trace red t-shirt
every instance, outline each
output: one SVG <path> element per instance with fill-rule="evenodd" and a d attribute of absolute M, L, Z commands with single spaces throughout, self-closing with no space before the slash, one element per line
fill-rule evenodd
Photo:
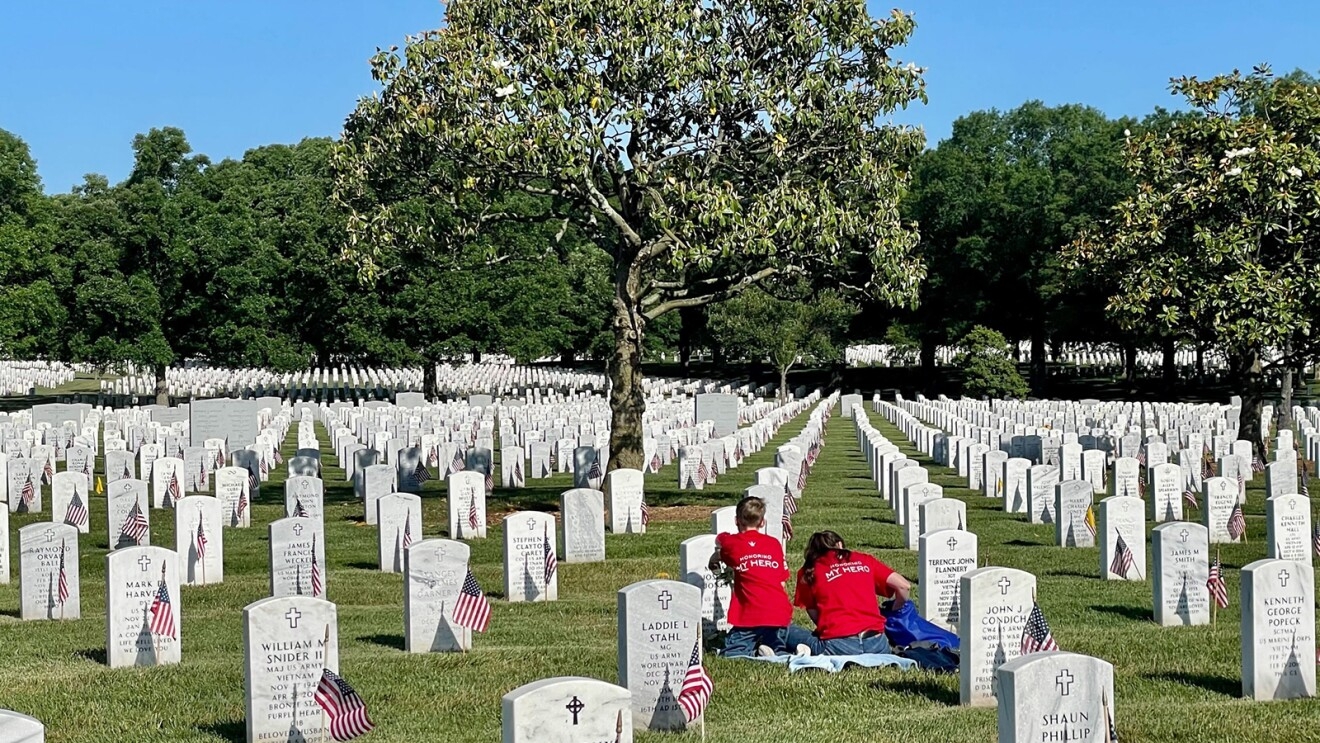
<path fill-rule="evenodd" d="M 720 533 L 716 540 L 721 560 L 734 571 L 732 602 L 728 615 L 729 623 L 735 627 L 786 627 L 791 623 L 792 608 L 784 588 L 789 573 L 781 543 L 775 537 L 756 531 L 749 530 L 739 533 Z"/>
<path fill-rule="evenodd" d="M 805 580 L 803 570 L 799 570 L 794 603 L 802 609 L 818 611 L 816 635 L 823 640 L 852 636 L 868 631 L 884 632 L 885 620 L 879 610 L 877 596 L 889 596 L 887 581 L 893 570 L 869 554 L 853 551 L 847 560 L 840 560 L 837 552 L 830 552 L 815 562 L 815 581 L 809 585 Z"/>

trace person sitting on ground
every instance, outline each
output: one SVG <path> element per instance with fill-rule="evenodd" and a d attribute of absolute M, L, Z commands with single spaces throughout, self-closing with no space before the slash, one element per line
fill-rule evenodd
<path fill-rule="evenodd" d="M 832 530 L 812 534 L 805 550 L 804 565 L 798 572 L 794 603 L 805 610 L 815 623 L 820 655 L 888 654 L 893 652 L 885 634 L 885 619 L 879 608 L 876 596 L 893 598 L 893 608 L 898 609 L 909 598 L 910 584 L 902 575 L 871 555 L 847 549 L 842 538 Z"/>
<path fill-rule="evenodd" d="M 805 629 L 791 624 L 793 610 L 785 590 L 785 583 L 790 575 L 780 540 L 761 531 L 764 523 L 765 504 L 761 498 L 747 496 L 739 502 L 736 509 L 737 533 L 722 533 L 716 536 L 717 552 L 710 558 L 709 567 L 715 573 L 721 572 L 721 562 L 732 571 L 732 600 L 727 616 L 732 627 L 726 638 L 723 654 L 727 657 L 774 656 L 781 653 L 810 655 L 816 643 L 812 634 Z"/>

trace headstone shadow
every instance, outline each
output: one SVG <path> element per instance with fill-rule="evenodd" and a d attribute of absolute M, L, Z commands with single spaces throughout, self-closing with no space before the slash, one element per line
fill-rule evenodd
<path fill-rule="evenodd" d="M 1196 687 L 1213 693 L 1233 698 L 1240 698 L 1242 689 L 1241 680 L 1227 676 L 1177 671 L 1164 671 L 1160 672 L 1142 674 L 1143 678 L 1156 681 L 1164 681 L 1183 685 Z"/>
<path fill-rule="evenodd" d="M 1116 615 L 1129 619 L 1137 621 L 1148 621 L 1152 620 L 1151 610 L 1143 607 L 1112 605 L 1105 606 L 1099 605 L 1091 605 L 1089 609 L 1099 613 Z"/>
<path fill-rule="evenodd" d="M 194 730 L 235 743 L 243 743 L 246 739 L 246 723 L 242 720 L 231 720 L 227 721 L 216 722 L 205 725 L 196 726 Z"/>
<path fill-rule="evenodd" d="M 942 683 L 939 677 L 932 674 L 914 671 L 907 671 L 895 679 L 870 682 L 869 687 L 877 691 L 887 691 L 925 698 L 942 705 L 954 707 L 959 705 L 959 692 L 956 685 L 952 687 L 947 683 Z M 944 678 L 956 679 L 956 676 L 950 675 Z"/>
<path fill-rule="evenodd" d="M 83 650 L 75 651 L 74 656 L 91 662 L 101 666 L 106 666 L 108 662 L 107 650 L 104 648 L 90 648 Z"/>
<path fill-rule="evenodd" d="M 369 643 L 383 647 L 401 651 L 405 651 L 405 640 L 402 635 L 390 634 L 374 634 L 356 637 L 356 641 Z"/>

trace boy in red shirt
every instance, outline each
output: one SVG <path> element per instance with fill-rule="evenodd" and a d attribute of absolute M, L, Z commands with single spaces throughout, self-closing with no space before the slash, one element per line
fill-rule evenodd
<path fill-rule="evenodd" d="M 885 635 L 885 620 L 879 609 L 877 596 L 892 597 L 894 608 L 900 608 L 908 598 L 910 584 L 905 578 L 871 555 L 847 549 L 839 535 L 831 531 L 813 533 L 806 549 L 804 566 L 799 570 L 794 603 L 807 611 L 817 626 L 816 635 L 822 645 L 821 652 L 828 655 L 849 655 L 893 652 Z"/>
<path fill-rule="evenodd" d="M 728 616 L 732 627 L 726 638 L 723 654 L 727 657 L 748 657 L 754 654 L 770 658 L 782 652 L 808 656 L 818 644 L 809 631 L 791 624 L 792 608 L 783 586 L 790 575 L 781 543 L 775 538 L 760 531 L 764 523 L 765 504 L 760 498 L 748 496 L 739 501 L 736 512 L 737 534 L 723 533 L 716 536 L 717 553 L 710 560 L 711 571 L 719 573 L 721 563 L 731 568 L 733 575 L 732 601 Z"/>

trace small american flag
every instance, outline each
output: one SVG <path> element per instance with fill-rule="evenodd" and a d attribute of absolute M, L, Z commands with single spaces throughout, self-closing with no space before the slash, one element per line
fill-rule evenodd
<path fill-rule="evenodd" d="M 1239 469 L 1237 476 L 1237 483 L 1240 496 L 1241 495 L 1245 495 L 1246 490 L 1244 476 Z"/>
<path fill-rule="evenodd" d="M 140 501 L 137 501 L 127 515 L 120 532 L 121 536 L 131 540 L 136 544 L 141 544 L 143 538 L 148 534 L 149 524 L 140 506 Z"/>
<path fill-rule="evenodd" d="M 313 597 L 320 597 L 323 592 L 323 588 L 321 572 L 316 552 L 317 536 L 314 532 L 313 537 L 312 553 L 311 574 L 311 579 L 312 593 Z"/>
<path fill-rule="evenodd" d="M 478 530 L 479 526 L 479 514 L 476 505 L 476 493 L 472 492 L 469 499 L 469 507 L 467 517 L 468 528 L 472 530 Z"/>
<path fill-rule="evenodd" d="M 804 490 L 808 473 L 808 466 L 804 460 L 800 468 L 797 481 L 797 490 Z"/>
<path fill-rule="evenodd" d="M 791 516 L 796 514 L 798 510 L 798 505 L 790 490 L 786 486 L 785 490 L 783 506 L 783 511 L 786 516 Z"/>
<path fill-rule="evenodd" d="M 62 606 L 67 602 L 70 596 L 68 580 L 66 569 L 65 560 L 67 545 L 66 541 L 62 540 L 58 578 L 58 603 Z"/>
<path fill-rule="evenodd" d="M 180 486 L 176 471 L 171 471 L 170 478 L 168 483 L 164 500 L 164 507 L 171 509 L 181 496 Z"/>
<path fill-rule="evenodd" d="M 1021 654 L 1025 655 L 1037 652 L 1055 651 L 1059 649 L 1053 637 L 1049 626 L 1038 604 L 1033 601 L 1033 607 L 1027 623 L 1024 628 L 1021 643 Z"/>
<path fill-rule="evenodd" d="M 588 472 L 588 480 L 593 483 L 600 481 L 603 477 L 598 457 L 593 459 Z"/>
<path fill-rule="evenodd" d="M 1303 464 L 1301 475 L 1301 479 L 1300 494 L 1309 498 L 1309 479 L 1307 467 Z"/>
<path fill-rule="evenodd" d="M 43 479 L 47 484 L 51 484 L 53 480 L 54 469 L 49 456 L 45 460 L 43 467 Z"/>
<path fill-rule="evenodd" d="M 308 513 L 301 501 L 300 497 L 295 499 L 295 504 L 292 515 L 295 517 L 308 517 Z"/>
<path fill-rule="evenodd" d="M 1126 543 L 1121 534 L 1117 534 L 1117 536 L 1113 558 L 1109 567 L 1109 571 L 1126 579 L 1130 570 L 1134 565 L 1134 556 L 1131 550 Z"/>
<path fill-rule="evenodd" d="M 410 524 L 411 520 L 411 514 L 407 513 L 401 541 L 401 550 L 407 550 L 413 543 Z"/>
<path fill-rule="evenodd" d="M 517 486 L 523 484 L 523 479 L 521 459 L 515 459 L 513 466 L 513 485 Z"/>
<path fill-rule="evenodd" d="M 326 667 L 314 695 L 316 702 L 325 712 L 328 718 L 330 737 L 336 741 L 350 741 L 375 729 L 368 715 L 365 703 L 352 687 L 338 675 Z"/>
<path fill-rule="evenodd" d="M 781 525 L 784 538 L 785 541 L 790 541 L 793 537 L 793 529 L 791 519 L 788 514 L 785 513 L 781 518 Z"/>
<path fill-rule="evenodd" d="M 548 521 L 544 528 L 543 549 L 544 571 L 544 582 L 547 587 L 552 583 L 557 571 L 557 558 L 555 552 L 548 535 Z"/>
<path fill-rule="evenodd" d="M 133 479 L 133 474 L 130 465 L 126 463 L 124 469 L 121 479 Z"/>
<path fill-rule="evenodd" d="M 162 569 L 157 591 L 150 607 L 150 616 L 149 631 L 153 635 L 171 638 L 177 638 L 177 634 L 169 591 L 166 581 L 166 567 L 162 563 Z"/>
<path fill-rule="evenodd" d="M 275 464 L 283 464 L 284 460 L 281 451 L 277 446 L 274 451 L 274 460 Z"/>
<path fill-rule="evenodd" d="M 1217 607 L 1222 608 L 1226 608 L 1229 604 L 1229 600 L 1226 585 L 1222 575 L 1222 568 L 1220 558 L 1216 554 L 1216 559 L 1210 568 L 1207 583 L 1207 588 Z"/>
<path fill-rule="evenodd" d="M 696 470 L 696 482 L 703 485 L 707 482 L 708 476 L 708 471 L 704 461 L 699 461 Z"/>
<path fill-rule="evenodd" d="M 1265 467 L 1259 456 L 1253 454 L 1252 459 L 1251 468 L 1254 473 L 1262 473 L 1265 471 Z"/>
<path fill-rule="evenodd" d="M 83 460 L 82 472 L 88 479 L 90 483 L 92 476 L 92 468 L 91 457 L 89 456 Z"/>
<path fill-rule="evenodd" d="M 415 484 L 419 486 L 432 478 L 431 473 L 423 461 L 419 460 L 412 474 L 412 478 Z"/>
<path fill-rule="evenodd" d="M 75 527 L 80 527 L 87 522 L 88 514 L 87 509 L 78 493 L 75 492 L 67 507 L 64 522 Z"/>
<path fill-rule="evenodd" d="M 199 465 L 196 478 L 194 484 L 194 488 L 196 491 L 200 491 L 204 490 L 207 477 L 207 472 L 204 460 L 199 460 Z"/>
<path fill-rule="evenodd" d="M 433 466 L 438 465 L 439 461 L 437 447 L 428 447 L 426 459 L 428 465 Z"/>
<path fill-rule="evenodd" d="M 259 472 L 261 476 L 269 476 L 269 465 L 265 457 L 258 457 L 258 466 Z"/>
<path fill-rule="evenodd" d="M 204 519 L 201 509 L 199 507 L 198 514 L 198 519 L 195 537 L 195 546 L 198 562 L 204 561 L 205 557 L 208 540 L 205 532 Z"/>
<path fill-rule="evenodd" d="M 646 502 L 643 500 L 640 505 L 641 517 L 641 525 L 644 527 L 649 524 L 650 516 L 650 509 Z"/>
<path fill-rule="evenodd" d="M 462 451 L 457 448 L 455 448 L 453 460 L 450 465 L 451 474 L 465 470 L 466 466 Z"/>
<path fill-rule="evenodd" d="M 453 618 L 459 625 L 478 632 L 485 632 L 488 628 L 491 616 L 491 607 L 475 577 L 469 568 L 462 586 L 459 598 L 454 607 Z"/>
<path fill-rule="evenodd" d="M 1313 549 L 1319 557 L 1320 555 L 1320 524 L 1317 524 L 1313 531 Z"/>
<path fill-rule="evenodd" d="M 1183 501 L 1191 508 L 1198 508 L 1199 504 L 1194 491 L 1190 485 L 1188 485 L 1183 492 Z"/>
<path fill-rule="evenodd" d="M 22 487 L 20 498 L 21 511 L 28 512 L 32 509 L 35 500 L 36 492 L 34 484 L 30 475 L 29 476 Z"/>
<path fill-rule="evenodd" d="M 240 491 L 238 500 L 235 511 L 236 519 L 241 522 L 242 519 L 248 508 L 248 492 L 247 489 Z"/>
<path fill-rule="evenodd" d="M 488 464 L 488 469 L 485 474 L 484 485 L 487 495 L 493 494 L 493 487 L 494 485 L 493 474 L 490 470 Z"/>
<path fill-rule="evenodd" d="M 701 662 L 700 648 L 699 643 L 695 643 L 677 700 L 685 715 L 686 721 L 690 724 L 701 716 L 711 697 L 713 690 L 713 684 Z"/>
<path fill-rule="evenodd" d="M 260 479 L 255 471 L 249 470 L 249 476 L 248 480 L 249 486 L 249 490 L 254 493 L 258 492 L 260 485 Z"/>
<path fill-rule="evenodd" d="M 1227 530 L 1230 537 L 1233 541 L 1237 541 L 1245 535 L 1246 529 L 1246 524 L 1241 504 L 1236 504 L 1227 522 Z"/>

